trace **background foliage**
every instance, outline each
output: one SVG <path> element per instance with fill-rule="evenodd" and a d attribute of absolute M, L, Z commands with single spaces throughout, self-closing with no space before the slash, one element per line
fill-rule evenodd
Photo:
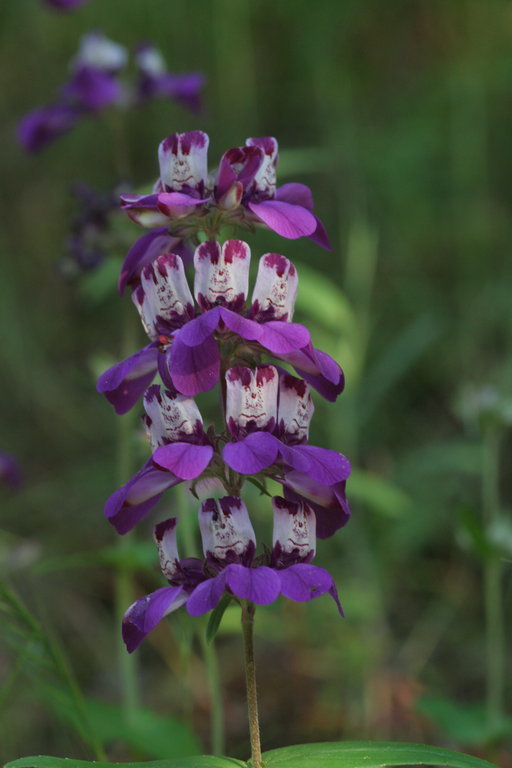
<path fill-rule="evenodd" d="M 321 0 L 213 0 L 91 1 L 73 14 L 52 14 L 36 0 L 0 4 L 0 56 L 6 117 L 0 126 L 2 194 L 0 309 L 1 445 L 21 460 L 27 481 L 18 493 L 2 493 L 1 572 L 15 592 L 3 594 L 0 663 L 3 758 L 41 752 L 90 758 L 93 742 L 102 742 L 111 759 L 175 756 L 209 748 L 209 699 L 203 652 L 186 615 L 177 616 L 153 633 L 140 652 L 140 711 L 136 726 L 122 715 L 117 657 L 112 571 L 121 567 L 135 574 L 137 595 L 161 584 L 149 538 L 152 519 L 120 553 L 113 531 L 102 518 L 102 503 L 117 485 L 114 462 L 116 418 L 94 387 L 96 373 L 120 355 L 123 303 L 111 289 L 115 265 L 84 281 L 66 282 L 58 270 L 73 208 L 69 185 L 81 179 L 106 192 L 122 178 L 139 187 L 157 175 L 156 145 L 167 133 L 201 127 L 211 135 L 210 163 L 249 136 L 276 135 L 282 149 L 279 180 L 301 180 L 313 188 L 317 210 L 332 237 L 333 253 L 324 253 L 308 241 L 286 242 L 260 231 L 251 243 L 254 254 L 278 249 L 299 264 L 301 281 L 297 318 L 310 324 L 317 345 L 333 354 L 345 368 L 348 388 L 335 406 L 318 402 L 312 442 L 342 450 L 356 467 L 349 488 L 354 515 L 346 531 L 319 546 L 318 560 L 335 574 L 347 617 L 340 623 L 329 600 L 319 600 L 305 606 L 285 602 L 257 613 L 257 642 L 263 737 L 267 750 L 287 743 L 368 737 L 431 742 L 471 751 L 510 766 L 510 722 L 504 717 L 489 730 L 484 713 L 486 667 L 483 568 L 492 559 L 500 563 L 504 605 L 510 604 L 512 535 L 508 525 L 510 438 L 505 428 L 489 428 L 498 437 L 490 466 L 499 474 L 499 527 L 482 528 L 488 427 L 471 412 L 470 388 L 492 387 L 507 394 L 512 379 L 510 289 L 512 273 L 511 164 L 512 3 L 505 0 Z M 79 36 L 93 26 L 128 46 L 148 37 L 163 49 L 171 71 L 203 70 L 208 76 L 204 114 L 199 119 L 163 101 L 128 114 L 87 121 L 36 158 L 24 155 L 13 138 L 17 121 L 27 111 L 49 100 L 65 76 Z M 229 609 L 216 641 L 226 711 L 227 753 L 244 758 L 248 753 L 238 617 Z M 125 133 L 131 167 L 121 165 L 120 129 Z M 141 233 L 135 225 L 122 223 L 127 246 Z M 265 531 L 265 503 L 254 494 L 252 502 Z M 132 448 L 142 460 L 146 450 L 138 435 Z"/>

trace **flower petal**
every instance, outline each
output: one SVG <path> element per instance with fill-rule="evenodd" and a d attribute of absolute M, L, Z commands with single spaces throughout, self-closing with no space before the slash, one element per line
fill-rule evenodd
<path fill-rule="evenodd" d="M 216 385 L 220 374 L 220 360 L 217 342 L 211 334 L 203 342 L 195 346 L 189 346 L 183 342 L 181 332 L 175 339 L 170 351 L 170 355 L 166 353 L 163 364 L 168 367 L 173 386 L 184 395 L 193 396 L 199 393 L 208 391 Z"/>
<path fill-rule="evenodd" d="M 300 471 L 305 471 L 315 481 L 324 485 L 329 486 L 333 485 L 338 482 L 346 480 L 350 474 L 350 462 L 341 454 L 332 450 L 310 445 L 294 446 L 292 450 L 295 457 L 299 455 L 303 457 L 307 463 L 307 469 L 301 469 L 299 460 L 297 465 L 289 461 L 290 464 Z M 285 454 L 281 451 L 283 458 L 287 461 Z M 288 455 L 291 447 L 287 447 Z"/>
<path fill-rule="evenodd" d="M 190 616 L 199 616 L 216 607 L 221 598 L 225 588 L 226 575 L 226 571 L 222 570 L 215 578 L 208 579 L 197 586 L 191 594 L 187 602 L 187 610 Z"/>
<path fill-rule="evenodd" d="M 309 187 L 301 183 L 292 182 L 283 185 L 276 189 L 275 199 L 282 202 L 286 202 L 294 205 L 298 205 L 312 212 L 314 206 L 312 193 Z"/>
<path fill-rule="evenodd" d="M 277 573 L 272 569 L 266 566 L 262 566 L 255 568 L 248 568 L 242 565 L 236 564 L 232 564 L 227 566 L 224 572 L 226 586 L 238 597 L 260 605 L 266 605 L 275 601 L 280 593 L 281 587 L 280 579 Z"/>
<path fill-rule="evenodd" d="M 159 210 L 167 216 L 174 218 L 180 218 L 193 213 L 195 207 L 208 201 L 211 198 L 203 198 L 199 199 L 190 195 L 180 192 L 166 192 L 158 194 L 158 200 L 157 205 Z"/>
<path fill-rule="evenodd" d="M 275 437 L 267 432 L 253 432 L 243 439 L 243 440 L 226 444 L 223 450 L 223 459 L 232 469 L 243 474 L 255 474 L 274 463 L 278 455 L 279 443 Z"/>
<path fill-rule="evenodd" d="M 172 237 L 169 233 L 167 227 L 159 227 L 145 234 L 135 242 L 129 250 L 126 256 L 122 266 L 118 284 L 119 292 L 122 294 L 126 286 L 134 282 L 138 282 L 138 278 L 143 267 L 153 261 L 159 256 L 164 253 L 174 251 L 175 247 L 182 242 L 180 239 Z"/>
<path fill-rule="evenodd" d="M 181 479 L 188 480 L 198 477 L 206 468 L 210 462 L 214 452 L 212 447 L 208 445 L 197 445 L 179 442 L 159 447 L 153 455 L 153 462 L 158 466 L 168 470 Z"/>
<path fill-rule="evenodd" d="M 290 323 L 279 321 L 271 321 L 261 325 L 262 332 L 258 341 L 263 346 L 278 357 L 299 351 L 310 342 L 310 335 L 308 329 L 297 323 Z"/>
<path fill-rule="evenodd" d="M 330 486 L 323 485 L 314 480 L 306 473 L 292 471 L 286 473 L 282 481 L 285 498 L 292 501 L 300 501 L 305 499 L 315 512 L 317 523 L 317 538 L 328 538 L 348 522 L 351 512 L 345 493 L 346 480 Z"/>
<path fill-rule="evenodd" d="M 153 630 L 163 617 L 182 606 L 188 599 L 182 585 L 177 587 L 164 587 L 134 602 L 125 613 L 122 624 L 122 633 L 123 639 L 129 653 L 133 652 L 141 643 L 149 632 Z"/>
<path fill-rule="evenodd" d="M 157 368 L 158 349 L 154 344 L 150 344 L 121 362 L 115 365 L 103 373 L 97 381 L 97 391 L 104 394 L 109 402 L 113 404 L 118 414 L 123 414 L 130 410 L 139 399 L 154 378 Z"/>
<path fill-rule="evenodd" d="M 315 217 L 311 212 L 301 206 L 275 200 L 267 200 L 259 203 L 249 202 L 248 206 L 251 211 L 272 230 L 284 237 L 290 239 L 296 239 L 301 237 L 310 235 L 316 230 L 317 224 Z"/>
<path fill-rule="evenodd" d="M 278 572 L 281 582 L 281 593 L 287 598 L 296 602 L 304 602 L 327 593 L 331 595 L 336 602 L 341 615 L 343 616 L 343 612 L 338 598 L 336 589 L 331 575 L 323 568 L 310 564 L 301 563 L 289 567 Z"/>

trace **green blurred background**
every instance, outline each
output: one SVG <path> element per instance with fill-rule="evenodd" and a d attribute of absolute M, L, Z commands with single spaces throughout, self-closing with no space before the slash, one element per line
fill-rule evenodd
<path fill-rule="evenodd" d="M 222 152 L 251 136 L 276 135 L 281 146 L 278 182 L 301 181 L 312 187 L 317 211 L 331 235 L 332 254 L 306 241 L 285 241 L 261 231 L 250 241 L 254 254 L 279 250 L 299 265 L 301 284 L 296 320 L 309 324 L 316 345 L 336 356 L 346 371 L 348 388 L 335 405 L 317 401 L 311 441 L 343 451 L 353 462 L 354 476 L 348 487 L 354 517 L 347 528 L 318 547 L 317 562 L 335 573 L 347 618 L 341 622 L 327 598 L 304 606 L 285 602 L 258 612 L 256 635 L 264 747 L 333 739 L 380 738 L 438 743 L 473 751 L 511 766 L 508 670 L 496 663 L 509 647 L 512 535 L 508 519 L 510 441 L 502 406 L 512 382 L 511 258 L 512 3 L 504 0 L 204 0 L 193 4 L 180 0 L 92 0 L 72 14 L 53 13 L 36 0 L 0 3 L 0 64 L 5 115 L 0 128 L 2 195 L 0 307 L 1 448 L 18 456 L 26 475 L 25 486 L 17 493 L 2 492 L 1 573 L 30 613 L 4 595 L 0 655 L 2 758 L 42 752 L 91 758 L 91 741 L 102 741 L 111 760 L 171 755 L 211 749 L 208 674 L 215 666 L 185 614 L 163 623 L 138 653 L 139 699 L 135 726 L 119 671 L 115 587 L 120 571 L 134 580 L 136 597 L 163 584 L 149 538 L 155 515 L 121 551 L 101 512 L 104 500 L 118 485 L 115 453 L 119 419 L 95 389 L 96 374 L 121 355 L 123 314 L 134 316 L 128 296 L 121 301 L 111 286 L 124 251 L 118 248 L 102 272 L 70 284 L 57 271 L 74 207 L 69 185 L 80 179 L 106 192 L 120 180 L 120 134 L 128 149 L 130 185 L 146 185 L 157 176 L 156 145 L 168 133 L 202 127 L 210 136 L 210 166 L 215 167 Z M 198 118 L 163 100 L 123 115 L 88 120 L 39 155 L 26 156 L 13 138 L 17 121 L 30 109 L 50 101 L 63 80 L 80 36 L 93 27 L 128 47 L 149 38 L 162 49 L 171 71 L 203 70 L 207 77 L 204 114 Z M 237 614 L 230 611 L 216 641 L 226 721 L 226 754 L 242 757 L 249 753 Z M 264 500 L 251 498 L 261 534 L 269 536 Z M 118 221 L 127 246 L 143 233 L 134 224 Z M 483 415 L 475 406 L 482 388 L 498 394 Z M 489 677 L 505 680 L 489 716 Z M 147 450 L 137 432 L 132 438 L 134 461 L 145 459 Z M 62 652 L 76 680 L 71 687 Z"/>

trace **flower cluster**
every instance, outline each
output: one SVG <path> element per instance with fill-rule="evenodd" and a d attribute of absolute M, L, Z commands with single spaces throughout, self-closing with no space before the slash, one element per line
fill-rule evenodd
<path fill-rule="evenodd" d="M 108 107 L 127 108 L 132 105 L 145 102 L 149 99 L 164 97 L 177 101 L 187 108 L 198 112 L 200 105 L 200 94 L 204 84 L 204 75 L 196 72 L 179 75 L 167 72 L 161 52 L 147 43 L 137 49 L 135 60 L 137 70 L 136 81 L 131 85 L 122 79 L 122 73 L 126 69 L 129 57 L 127 49 L 96 31 L 86 34 L 81 40 L 78 52 L 71 62 L 69 78 L 61 88 L 57 97 L 52 104 L 38 108 L 25 115 L 18 126 L 18 138 L 22 146 L 29 152 L 37 152 L 71 129 L 85 117 L 97 115 Z M 64 9 L 71 8 L 72 3 L 59 2 L 54 4 Z"/>
<path fill-rule="evenodd" d="M 326 353 L 314 347 L 307 327 L 292 321 L 298 288 L 298 269 L 280 253 L 263 253 L 249 300 L 250 246 L 243 240 L 218 241 L 219 229 L 229 223 L 250 227 L 256 222 L 290 238 L 304 236 L 328 244 L 323 225 L 312 213 L 311 191 L 299 183 L 276 188 L 277 141 L 269 137 L 247 140 L 246 146 L 226 151 L 215 176 L 207 173 L 208 136 L 198 130 L 185 134 L 174 134 L 160 144 L 160 177 L 151 196 L 122 196 L 122 206 L 134 221 L 154 227 L 128 253 L 121 273 L 120 288 L 132 285 L 132 299 L 149 340 L 147 345 L 101 375 L 97 387 L 122 415 L 143 398 L 143 423 L 151 448 L 151 456 L 128 482 L 114 492 L 105 505 L 105 515 L 118 533 L 125 534 L 149 514 L 169 488 L 185 482 L 195 497 L 204 499 L 198 515 L 205 559 L 177 557 L 175 517 L 156 525 L 155 534 L 163 572 L 170 585 L 136 601 L 126 613 L 122 633 L 129 651 L 134 650 L 163 616 L 185 604 L 190 615 L 197 616 L 216 607 L 223 595 L 264 605 L 282 596 L 301 602 L 328 592 L 341 608 L 331 575 L 311 563 L 316 550 L 316 539 L 329 537 L 348 522 L 350 511 L 344 491 L 351 465 L 340 453 L 309 444 L 309 427 L 314 411 L 311 389 L 333 402 L 343 390 L 345 378 L 339 365 Z M 256 542 L 248 511 L 240 495 L 248 478 L 264 492 L 269 479 L 282 485 L 282 496 L 273 496 L 274 525 L 273 544 L 256 557 Z M 195 398 L 220 384 L 223 425 L 206 426 Z M 158 374 L 161 383 L 151 383 Z"/>

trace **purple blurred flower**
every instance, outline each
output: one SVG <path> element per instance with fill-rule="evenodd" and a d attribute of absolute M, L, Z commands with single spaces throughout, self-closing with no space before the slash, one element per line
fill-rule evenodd
<path fill-rule="evenodd" d="M 85 4 L 89 0 L 43 0 L 46 4 L 57 9 L 66 11 L 71 10 Z"/>
<path fill-rule="evenodd" d="M 313 199 L 309 187 L 294 182 L 276 189 L 277 141 L 271 137 L 247 139 L 246 146 L 229 149 L 222 157 L 213 189 L 209 188 L 207 165 L 208 136 L 202 130 L 187 133 L 173 134 L 159 144 L 160 177 L 150 195 L 126 195 L 121 197 L 121 204 L 128 216 L 138 224 L 151 228 L 166 224 L 179 228 L 182 234 L 189 229 L 192 233 L 197 227 L 197 216 L 204 216 L 214 209 L 226 224 L 237 224 L 251 228 L 256 224 L 263 225 L 290 240 L 305 236 L 326 248 L 331 248 L 324 226 L 313 213 Z"/>
<path fill-rule="evenodd" d="M 193 251 L 185 241 L 180 238 L 174 237 L 169 234 L 167 227 L 159 227 L 143 235 L 135 242 L 129 250 L 122 265 L 118 286 L 121 295 L 128 284 L 134 287 L 140 284 L 141 276 L 143 268 L 154 261 L 160 256 L 166 253 L 173 253 L 181 258 L 185 266 L 192 263 Z"/>
<path fill-rule="evenodd" d="M 143 43 L 138 48 L 135 58 L 139 76 L 137 87 L 139 98 L 143 101 L 161 97 L 166 97 L 176 101 L 197 114 L 201 108 L 200 94 L 205 85 L 205 76 L 199 72 L 193 72 L 182 74 L 174 74 L 169 72 L 161 52 L 152 43 Z"/>
<path fill-rule="evenodd" d="M 105 515 L 119 534 L 124 534 L 136 525 L 157 504 L 165 490 L 187 480 L 195 479 L 203 473 L 212 459 L 214 451 L 204 431 L 201 415 L 193 399 L 162 389 L 156 384 L 147 389 L 144 396 L 145 415 L 143 421 L 151 446 L 153 457 L 124 485 L 112 494 L 105 504 Z"/>
<path fill-rule="evenodd" d="M 18 461 L 10 454 L 4 452 L 0 452 L 0 484 L 3 484 L 14 490 L 20 487 L 23 483 L 23 475 Z"/>
<path fill-rule="evenodd" d="M 274 602 L 280 594 L 297 602 L 308 601 L 328 592 L 332 597 L 343 615 L 334 583 L 329 573 L 321 568 L 311 565 L 315 550 L 315 522 L 313 513 L 303 504 L 293 504 L 279 498 L 272 499 L 275 518 L 274 531 L 274 546 L 267 565 L 253 565 L 256 541 L 245 503 L 237 497 L 228 496 L 218 500 L 208 499 L 200 506 L 199 519 L 205 561 L 194 558 L 179 561 L 176 543 L 176 518 L 170 519 L 156 526 L 154 535 L 158 546 L 162 570 L 170 585 L 140 599 L 131 605 L 123 619 L 123 637 L 129 653 L 137 648 L 149 632 L 153 630 L 162 618 L 185 604 L 190 616 L 199 616 L 215 608 L 225 593 L 263 606 Z"/>
<path fill-rule="evenodd" d="M 29 152 L 38 152 L 50 144 L 60 136 L 72 129 L 84 112 L 76 106 L 58 103 L 53 105 L 38 108 L 25 115 L 19 123 L 17 129 L 18 140 L 25 150 Z"/>

